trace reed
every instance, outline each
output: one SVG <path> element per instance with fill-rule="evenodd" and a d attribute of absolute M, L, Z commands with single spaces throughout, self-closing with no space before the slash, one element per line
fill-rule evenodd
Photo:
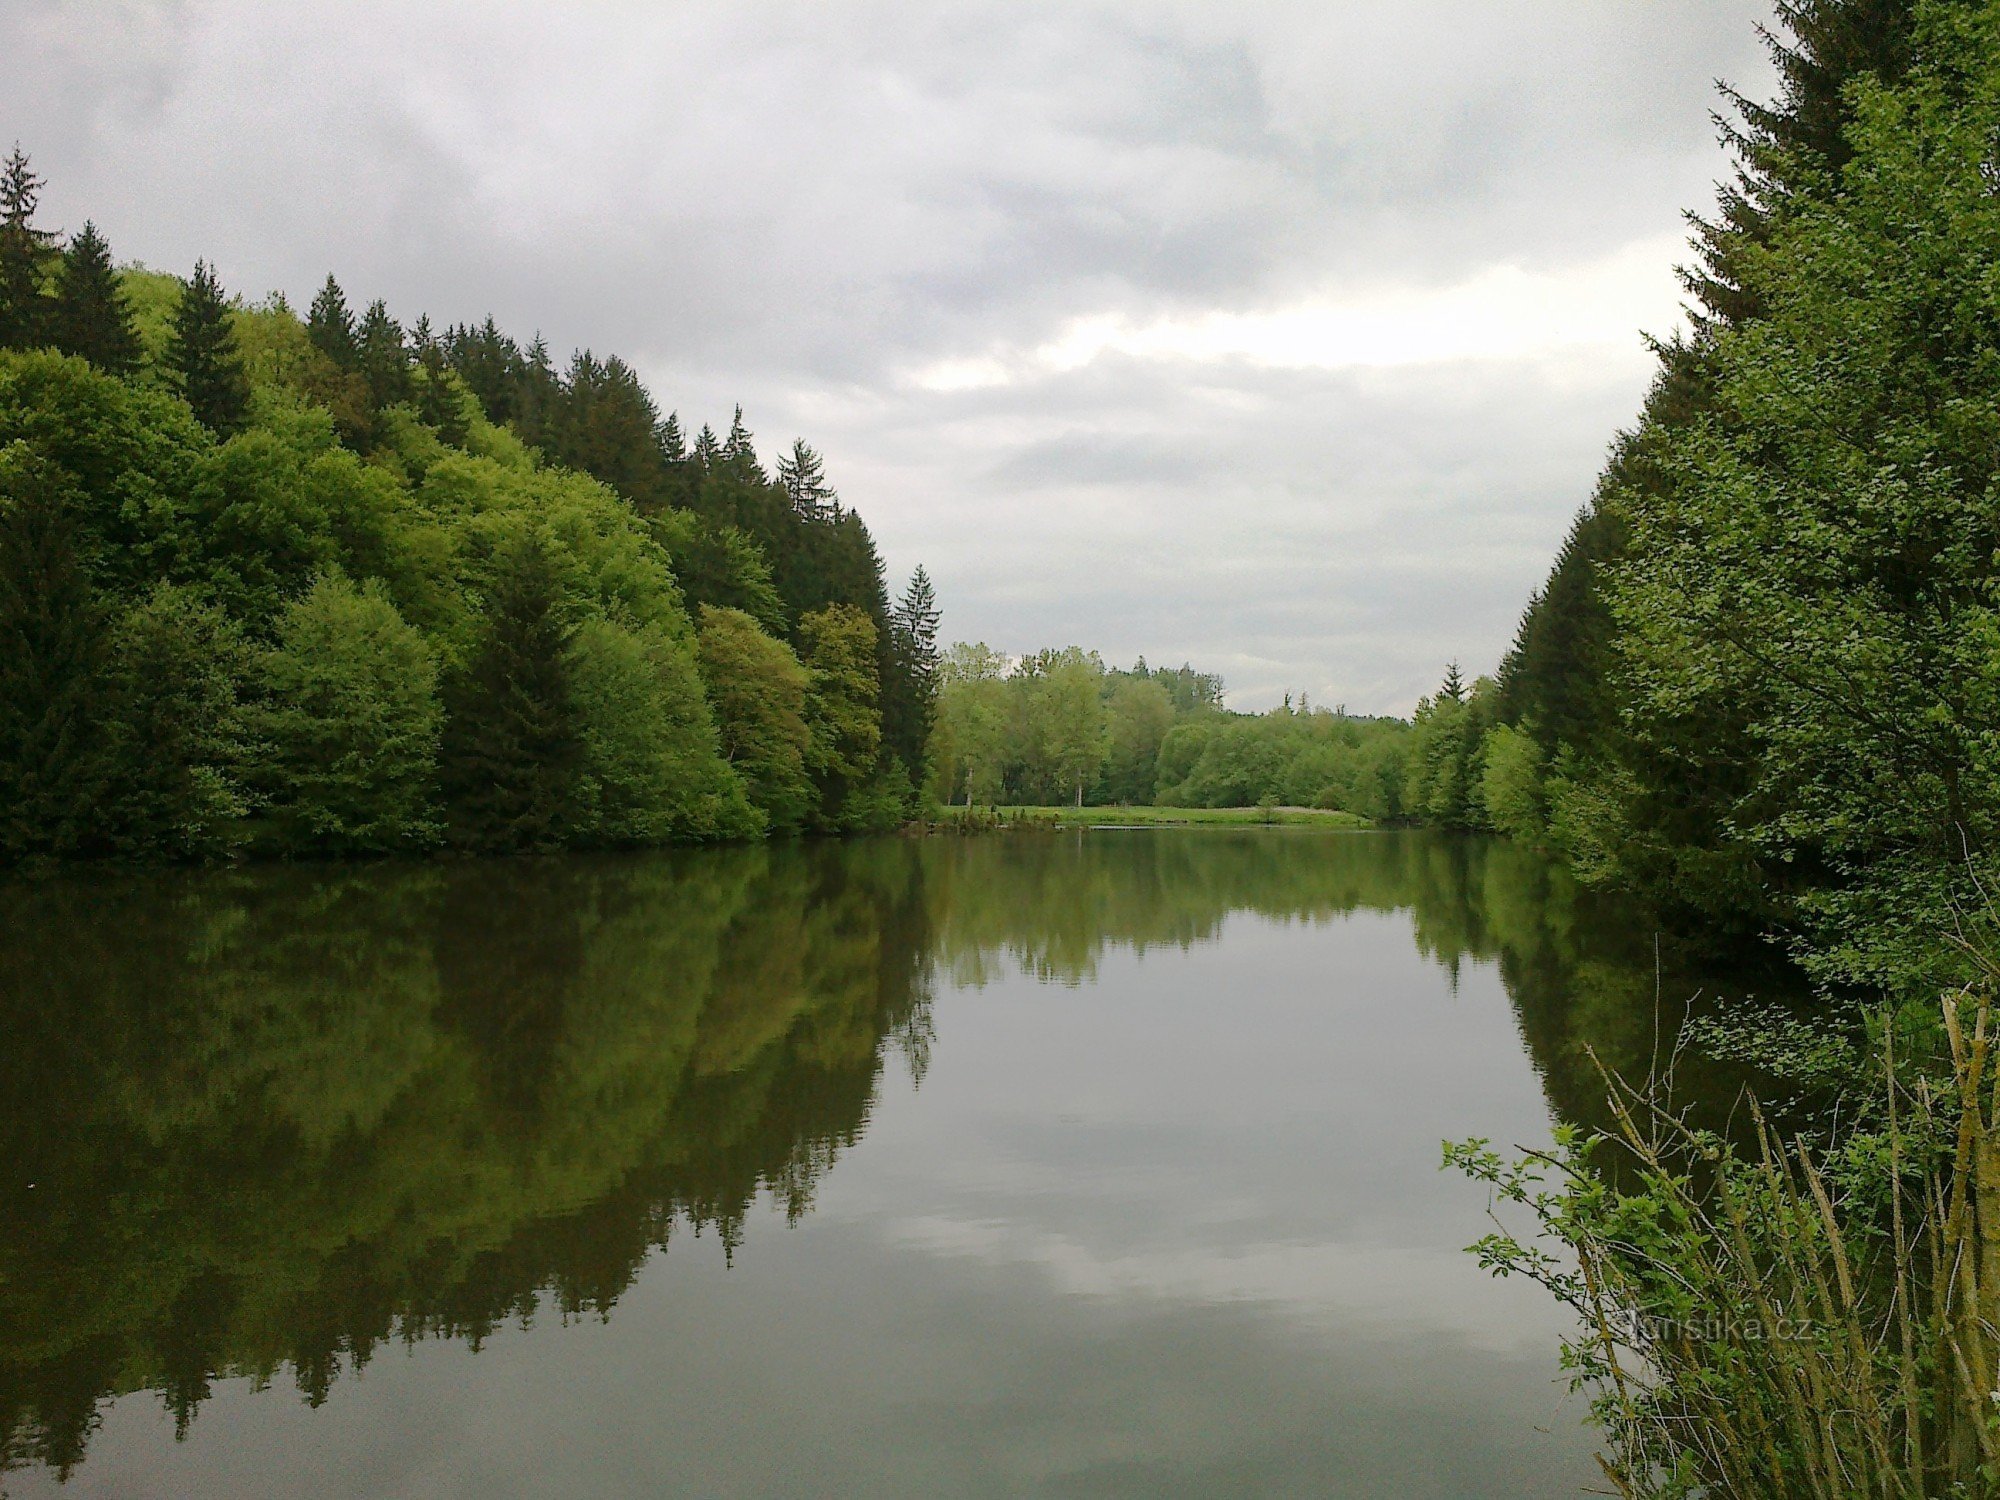
<path fill-rule="evenodd" d="M 1935 1066 L 1898 1057 L 1895 1027 L 1884 1026 L 1873 1060 L 1872 1107 L 1843 1128 L 1810 1137 L 1785 1131 L 1751 1103 L 1748 1128 L 1735 1143 L 1691 1126 L 1653 1091 L 1605 1073 L 1615 1124 L 1595 1138 L 1559 1130 L 1555 1150 L 1502 1156 L 1481 1140 L 1446 1146 L 1446 1160 L 1491 1188 L 1499 1230 L 1471 1248 L 1493 1273 L 1533 1277 L 1578 1313 L 1579 1332 L 1564 1344 L 1564 1363 L 1604 1436 L 1599 1462 L 1616 1495 L 1654 1500 L 1693 1497 L 1881 1497 L 1885 1500 L 2000 1495 L 2000 1070 L 1991 986 L 1946 997 Z M 1504 1204 L 1527 1210 L 1535 1228 L 1519 1239 L 1497 1217 Z"/>

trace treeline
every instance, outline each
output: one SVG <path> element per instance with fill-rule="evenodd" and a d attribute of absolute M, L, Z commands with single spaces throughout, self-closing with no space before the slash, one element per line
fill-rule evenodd
<path fill-rule="evenodd" d="M 1739 167 L 1712 219 L 1695 219 L 1691 332 L 1659 346 L 1659 373 L 1636 426 L 1622 436 L 1500 672 L 1496 710 L 1522 789 L 1521 818 L 1593 880 L 1638 892 L 1695 926 L 1792 933 L 1801 956 L 1823 980 L 1925 998 L 1979 974 L 1993 951 L 1993 849 L 2000 804 L 2000 317 L 1993 279 L 2000 239 L 2000 15 L 1969 0 L 1807 0 L 1780 7 L 1779 98 L 1767 107 L 1732 95 L 1738 116 L 1725 130 Z"/>
<path fill-rule="evenodd" d="M 1468 685 L 1455 664 L 1410 720 L 1349 715 L 1343 707 L 1314 707 L 1304 694 L 1258 716 L 1226 710 L 1222 678 L 1187 667 L 1150 669 L 1142 657 L 1131 670 L 1108 669 L 1097 654 L 1073 647 L 1010 658 L 987 645 L 959 643 L 944 654 L 928 786 L 935 801 L 967 805 L 1146 805 L 1192 807 L 1302 806 L 1347 811 L 1375 821 L 1421 823 L 1450 828 L 1517 830 L 1519 803 L 1532 797 L 1511 732 L 1494 719 L 1495 685 L 1483 678 Z"/>
<path fill-rule="evenodd" d="M 889 827 L 910 814 L 919 790 L 935 696 L 937 601 L 921 568 L 892 605 L 872 538 L 803 441 L 767 473 L 739 411 L 724 438 L 704 426 L 690 444 L 625 363 L 582 351 L 559 373 L 540 338 L 522 347 L 494 326 L 405 329 L 378 300 L 356 315 L 331 276 L 301 318 L 280 294 L 252 307 L 230 297 L 206 262 L 185 280 L 116 265 L 92 224 L 63 240 L 35 222 L 41 182 L 17 147 L 0 172 L 0 857 L 326 855 L 417 849 L 531 850 Z"/>

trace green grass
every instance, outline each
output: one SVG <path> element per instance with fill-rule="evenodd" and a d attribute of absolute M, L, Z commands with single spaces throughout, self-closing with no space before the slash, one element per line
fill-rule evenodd
<path fill-rule="evenodd" d="M 1348 812 L 1301 808 L 1183 808 L 1140 806 L 1118 807 L 1090 806 L 998 808 L 1001 818 L 1063 826 L 1303 826 L 1327 829 L 1357 829 L 1371 826 L 1368 819 Z M 965 820 L 968 811 L 960 806 L 942 809 L 941 822 Z M 973 809 L 978 816 L 991 816 L 988 808 Z"/>

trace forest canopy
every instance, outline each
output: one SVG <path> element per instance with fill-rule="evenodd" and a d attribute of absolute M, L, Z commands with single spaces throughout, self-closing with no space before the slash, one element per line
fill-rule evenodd
<path fill-rule="evenodd" d="M 914 810 L 934 710 L 938 604 L 921 568 L 892 602 L 872 536 L 802 440 L 767 472 L 739 408 L 722 437 L 705 425 L 690 440 L 622 360 L 581 350 L 559 371 L 539 337 L 523 345 L 494 326 L 403 325 L 379 300 L 357 310 L 330 274 L 301 317 L 282 294 L 245 303 L 205 260 L 185 279 L 116 264 L 94 224 L 63 237 L 36 220 L 42 181 L 18 146 L 0 171 L 0 857 L 337 855 L 450 847 L 519 851 L 888 827 Z"/>

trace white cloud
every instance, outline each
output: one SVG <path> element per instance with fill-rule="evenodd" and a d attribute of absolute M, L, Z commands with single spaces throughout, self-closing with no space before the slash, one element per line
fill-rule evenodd
<path fill-rule="evenodd" d="M 1616 361 L 1631 352 L 1638 327 L 1663 336 L 1681 320 L 1681 292 L 1672 268 L 1683 247 L 1678 237 L 1656 237 L 1626 245 L 1601 261 L 1571 269 L 1532 271 L 1513 264 L 1489 266 L 1461 283 L 1441 288 L 1392 288 L 1349 300 L 1333 293 L 1270 310 L 1243 312 L 1220 310 L 1161 317 L 1142 324 L 1119 312 L 1073 318 L 1056 337 L 1021 354 L 1005 351 L 941 360 L 912 374 L 911 383 L 926 390 L 948 392 L 1005 384 L 1076 369 L 1108 354 L 1200 364 L 1239 361 L 1266 368 L 1313 369 L 1402 366 L 1477 360 L 1527 360 L 1584 349 Z"/>

